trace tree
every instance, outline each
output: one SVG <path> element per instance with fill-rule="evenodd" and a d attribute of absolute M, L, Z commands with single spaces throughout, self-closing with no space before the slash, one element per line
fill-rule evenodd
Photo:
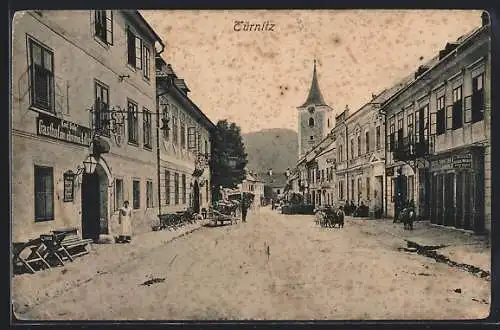
<path fill-rule="evenodd" d="M 241 128 L 234 123 L 230 123 L 226 120 L 219 120 L 216 126 L 217 128 L 213 136 L 212 143 L 212 154 L 210 160 L 210 164 L 212 188 L 212 197 L 213 201 L 220 199 L 220 186 L 227 188 L 234 188 L 245 179 L 245 169 L 247 162 L 247 156 L 241 134 Z"/>

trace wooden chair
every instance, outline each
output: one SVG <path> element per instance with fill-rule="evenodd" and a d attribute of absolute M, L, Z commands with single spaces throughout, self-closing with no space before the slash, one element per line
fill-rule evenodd
<path fill-rule="evenodd" d="M 41 265 L 42 267 L 51 268 L 50 264 L 48 263 L 46 259 L 50 254 L 49 250 L 40 238 L 36 238 L 38 239 L 31 240 L 25 243 L 18 243 L 14 244 L 13 251 L 13 261 L 14 267 L 21 265 L 28 269 L 28 272 L 35 273 L 35 269 L 33 266 L 37 265 Z"/>
<path fill-rule="evenodd" d="M 64 265 L 64 260 L 74 261 L 70 254 L 67 250 L 62 244 L 62 242 L 67 235 L 64 233 L 59 233 L 57 234 L 48 234 L 40 235 L 40 238 L 47 248 L 49 253 L 48 257 L 53 257 L 57 260 L 59 264 Z"/>

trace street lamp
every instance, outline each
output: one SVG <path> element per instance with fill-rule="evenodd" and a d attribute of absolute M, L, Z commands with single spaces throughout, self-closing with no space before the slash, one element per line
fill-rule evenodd
<path fill-rule="evenodd" d="M 85 174 L 86 173 L 90 174 L 94 173 L 96 168 L 98 164 L 98 162 L 94 156 L 92 155 L 90 155 L 84 162 L 83 160 Z"/>

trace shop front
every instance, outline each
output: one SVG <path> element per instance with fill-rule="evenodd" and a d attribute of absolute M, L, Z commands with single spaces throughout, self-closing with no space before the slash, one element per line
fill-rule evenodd
<path fill-rule="evenodd" d="M 469 230 L 472 230 L 477 233 L 481 233 L 485 231 L 484 216 L 484 147 L 469 147 L 450 153 L 439 154 L 432 159 L 430 165 L 432 193 L 430 200 L 431 211 L 430 213 L 431 223 Z"/>

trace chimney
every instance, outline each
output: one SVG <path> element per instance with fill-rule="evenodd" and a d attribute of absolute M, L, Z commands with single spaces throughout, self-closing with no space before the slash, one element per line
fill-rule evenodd
<path fill-rule="evenodd" d="M 268 171 L 268 175 L 271 176 L 272 176 L 272 169 L 269 169 Z"/>
<path fill-rule="evenodd" d="M 486 26 L 486 25 L 490 24 L 489 14 L 485 11 L 484 10 L 481 16 L 482 22 L 482 26 Z"/>
<path fill-rule="evenodd" d="M 378 96 L 376 94 L 372 93 L 372 100 L 373 100 Z"/>

